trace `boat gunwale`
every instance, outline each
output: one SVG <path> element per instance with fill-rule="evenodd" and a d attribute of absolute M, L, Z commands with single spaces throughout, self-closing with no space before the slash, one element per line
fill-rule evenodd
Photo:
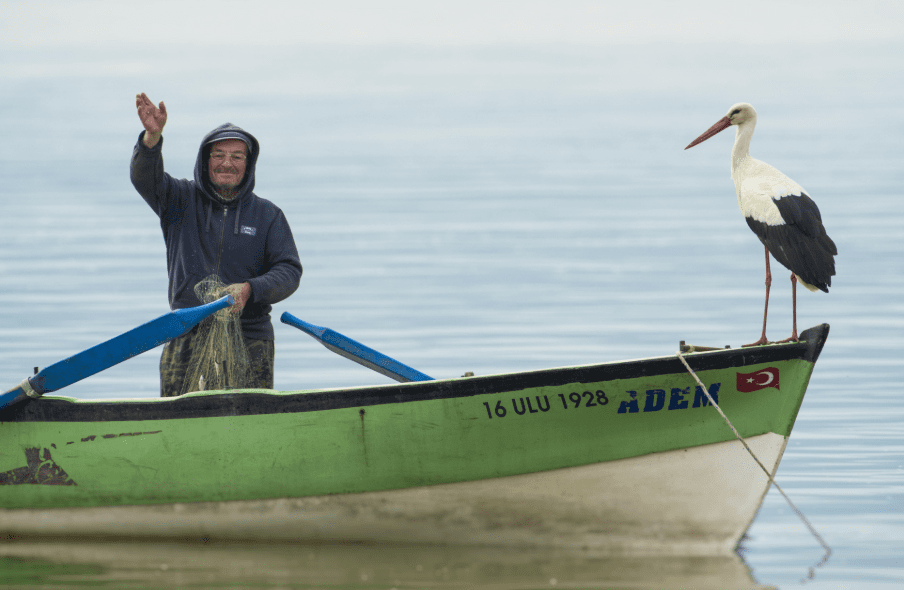
<path fill-rule="evenodd" d="M 343 388 L 292 391 L 250 390 L 199 393 L 170 398 L 87 400 L 56 396 L 33 400 L 0 411 L 0 423 L 47 422 L 102 422 L 160 420 L 314 412 L 333 409 L 358 408 L 386 404 L 469 397 L 576 383 L 591 383 L 687 372 L 677 355 L 480 376 Z M 820 324 L 801 333 L 799 342 L 784 344 L 689 353 L 685 355 L 697 372 L 798 359 L 815 364 L 828 336 L 829 324 Z"/>

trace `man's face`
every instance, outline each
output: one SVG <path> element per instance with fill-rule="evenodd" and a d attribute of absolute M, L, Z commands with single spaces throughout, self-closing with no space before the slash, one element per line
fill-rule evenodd
<path fill-rule="evenodd" d="M 247 162 L 247 147 L 243 141 L 236 139 L 229 139 L 213 143 L 209 160 L 209 173 L 211 182 L 217 187 L 228 188 L 235 188 L 240 184 L 244 176 Z"/>

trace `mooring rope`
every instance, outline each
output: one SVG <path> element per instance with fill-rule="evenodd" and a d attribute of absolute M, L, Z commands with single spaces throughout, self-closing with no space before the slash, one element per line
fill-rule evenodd
<path fill-rule="evenodd" d="M 815 566 L 818 567 L 825 564 L 832 552 L 831 548 L 827 544 L 805 516 L 796 506 L 775 480 L 772 475 L 755 454 L 716 402 L 702 382 L 690 366 L 680 351 L 676 354 L 705 394 L 709 401 L 716 409 L 734 433 L 737 438 L 752 457 L 768 477 L 769 481 L 781 494 L 792 509 L 799 517 L 826 552 L 825 557 Z"/>

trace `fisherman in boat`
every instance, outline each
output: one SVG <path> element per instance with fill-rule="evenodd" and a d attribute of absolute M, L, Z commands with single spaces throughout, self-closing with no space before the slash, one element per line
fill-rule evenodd
<path fill-rule="evenodd" d="M 138 192 L 159 217 L 166 244 L 170 307 L 174 310 L 202 305 L 194 289 L 197 283 L 212 274 L 219 276 L 235 300 L 232 312 L 241 315 L 241 328 L 250 362 L 249 387 L 273 389 L 274 333 L 270 317 L 271 305 L 287 298 L 297 289 L 303 271 L 290 227 L 282 211 L 272 203 L 254 194 L 255 168 L 259 153 L 259 143 L 249 132 L 229 123 L 216 127 L 201 140 L 192 180 L 176 179 L 164 172 L 162 153 L 162 132 L 168 114 L 163 101 L 156 107 L 143 92 L 136 96 L 138 115 L 144 128 L 133 151 L 130 168 L 131 181 Z M 192 347 L 194 330 L 164 345 L 161 360 L 161 397 L 169 397 L 181 394 Z"/>

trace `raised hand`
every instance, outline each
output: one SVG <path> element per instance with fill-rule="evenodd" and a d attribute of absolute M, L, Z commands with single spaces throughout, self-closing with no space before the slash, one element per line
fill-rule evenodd
<path fill-rule="evenodd" d="M 167 113 L 165 105 L 162 100 L 157 108 L 144 92 L 136 96 L 136 104 L 138 115 L 146 131 L 143 141 L 147 147 L 154 147 L 160 139 L 162 132 L 167 120 Z"/>

